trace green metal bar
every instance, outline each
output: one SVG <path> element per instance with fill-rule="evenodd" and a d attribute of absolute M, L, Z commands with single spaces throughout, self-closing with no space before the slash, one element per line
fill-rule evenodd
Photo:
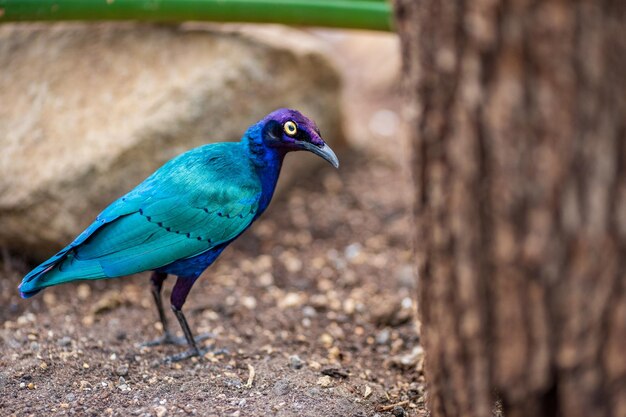
<path fill-rule="evenodd" d="M 280 23 L 290 25 L 379 30 L 391 31 L 391 7 L 389 3 L 379 0 L 0 0 L 0 22 L 49 21 L 59 21 L 78 20 L 85 21 L 126 20 L 158 22 L 209 21 L 218 22 Z"/>

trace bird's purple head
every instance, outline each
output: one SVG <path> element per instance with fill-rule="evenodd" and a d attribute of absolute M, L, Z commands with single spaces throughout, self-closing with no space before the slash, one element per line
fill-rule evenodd
<path fill-rule="evenodd" d="M 289 109 L 278 109 L 265 117 L 261 122 L 263 126 L 263 139 L 267 146 L 281 148 L 288 151 L 303 150 L 309 151 L 321 157 L 338 169 L 339 162 L 333 150 L 325 143 L 315 122 L 308 118 L 298 111 Z"/>

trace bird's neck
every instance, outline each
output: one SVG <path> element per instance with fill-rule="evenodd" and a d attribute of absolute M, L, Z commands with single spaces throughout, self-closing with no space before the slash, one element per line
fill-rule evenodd
<path fill-rule="evenodd" d="M 273 148 L 266 146 L 262 139 L 261 125 L 255 125 L 248 130 L 242 139 L 242 141 L 248 153 L 249 157 L 260 180 L 262 185 L 262 193 L 259 212 L 257 216 L 261 214 L 269 204 L 274 192 L 278 179 L 286 151 L 278 148 Z"/>

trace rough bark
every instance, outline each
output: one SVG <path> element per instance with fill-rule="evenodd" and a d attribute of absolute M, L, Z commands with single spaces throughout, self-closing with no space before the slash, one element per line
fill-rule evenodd
<path fill-rule="evenodd" d="M 410 96 L 407 113 L 414 146 L 415 206 L 420 310 L 425 348 L 430 410 L 434 416 L 490 416 L 495 398 L 501 398 L 506 416 L 626 416 L 626 1 L 481 1 L 398 0 L 396 6 L 397 27 L 402 40 L 405 80 Z"/>

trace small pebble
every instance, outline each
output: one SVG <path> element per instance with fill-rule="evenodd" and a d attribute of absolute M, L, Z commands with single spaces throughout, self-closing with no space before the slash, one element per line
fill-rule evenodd
<path fill-rule="evenodd" d="M 155 413 L 157 417 L 164 417 L 167 415 L 167 411 L 166 407 L 162 406 L 156 406 L 154 409 Z"/>
<path fill-rule="evenodd" d="M 285 295 L 278 303 L 279 308 L 284 309 L 295 307 L 301 304 L 302 302 L 302 297 L 299 293 L 290 292 Z"/>
<path fill-rule="evenodd" d="M 316 309 L 311 306 L 308 305 L 303 307 L 302 312 L 304 316 L 309 318 L 314 317 L 317 315 Z"/>
<path fill-rule="evenodd" d="M 77 289 L 77 295 L 80 300 L 84 300 L 90 297 L 91 293 L 91 289 L 89 285 L 85 284 L 80 284 Z"/>
<path fill-rule="evenodd" d="M 406 415 L 406 413 L 403 407 L 399 406 L 395 406 L 392 411 L 392 413 L 394 416 L 395 417 L 405 417 Z"/>
<path fill-rule="evenodd" d="M 249 296 L 242 298 L 241 303 L 244 307 L 250 310 L 254 310 L 256 308 L 257 304 L 256 298 Z"/>
<path fill-rule="evenodd" d="M 68 346 L 72 343 L 72 339 L 70 337 L 66 336 L 63 337 L 57 341 L 57 344 L 62 347 L 64 347 Z"/>
<path fill-rule="evenodd" d="M 95 317 L 91 314 L 87 314 L 81 319 L 81 323 L 86 326 L 89 327 L 93 325 L 95 321 Z"/>
<path fill-rule="evenodd" d="M 342 353 L 340 349 L 336 346 L 333 346 L 328 349 L 328 359 L 332 361 L 336 361 L 341 359 L 342 355 Z"/>
<path fill-rule="evenodd" d="M 390 338 L 390 329 L 386 328 L 382 330 L 376 335 L 376 343 L 380 345 L 385 345 L 389 342 Z"/>
<path fill-rule="evenodd" d="M 115 371 L 118 376 L 124 377 L 128 375 L 129 371 L 129 366 L 125 364 L 121 364 L 123 365 L 118 366 Z"/>
<path fill-rule="evenodd" d="M 291 391 L 291 386 L 288 380 L 286 379 L 281 379 L 275 383 L 272 389 L 273 393 L 278 396 L 283 396 L 287 394 Z"/>
<path fill-rule="evenodd" d="M 257 280 L 260 286 L 266 287 L 269 286 L 273 284 L 274 280 L 272 273 L 268 272 L 265 272 L 259 276 Z"/>
<path fill-rule="evenodd" d="M 297 257 L 293 255 L 289 252 L 285 252 L 285 253 L 282 260 L 285 267 L 289 272 L 294 273 L 300 272 L 302 268 L 302 261 Z"/>
<path fill-rule="evenodd" d="M 238 378 L 225 378 L 224 381 L 224 385 L 227 387 L 239 389 L 243 387 L 243 385 L 242 381 Z"/>
<path fill-rule="evenodd" d="M 327 333 L 325 333 L 320 336 L 319 340 L 322 344 L 323 346 L 327 348 L 331 347 L 334 341 L 333 337 L 329 334 Z"/>
<path fill-rule="evenodd" d="M 304 365 L 304 363 L 301 358 L 297 355 L 291 355 L 289 359 L 291 368 L 294 369 L 301 369 Z"/>
<path fill-rule="evenodd" d="M 35 315 L 32 313 L 25 313 L 25 314 L 19 317 L 18 316 L 17 323 L 19 326 L 23 326 L 29 323 L 30 322 L 34 322 L 35 320 Z"/>
<path fill-rule="evenodd" d="M 422 346 L 418 345 L 419 346 L 415 346 L 411 352 L 403 355 L 399 355 L 389 358 L 390 363 L 401 368 L 408 369 L 416 366 L 424 356 L 424 352 Z"/>
<path fill-rule="evenodd" d="M 352 260 L 356 258 L 360 255 L 362 251 L 362 247 L 361 244 L 357 243 L 353 243 L 346 247 L 344 251 L 344 255 L 348 260 Z"/>
<path fill-rule="evenodd" d="M 327 375 L 320 377 L 317 382 L 317 384 L 321 386 L 322 388 L 326 388 L 331 387 L 333 383 L 331 377 Z"/>
<path fill-rule="evenodd" d="M 349 298 L 343 301 L 343 310 L 346 314 L 350 315 L 354 314 L 354 313 L 356 309 L 356 304 L 355 300 Z"/>
<path fill-rule="evenodd" d="M 118 389 L 122 391 L 123 392 L 127 392 L 131 390 L 130 386 L 127 384 L 124 378 L 125 377 L 120 376 L 118 382 Z"/>
<path fill-rule="evenodd" d="M 82 391 L 91 391 L 92 387 L 91 383 L 85 380 L 81 380 L 79 383 L 79 389 Z"/>

